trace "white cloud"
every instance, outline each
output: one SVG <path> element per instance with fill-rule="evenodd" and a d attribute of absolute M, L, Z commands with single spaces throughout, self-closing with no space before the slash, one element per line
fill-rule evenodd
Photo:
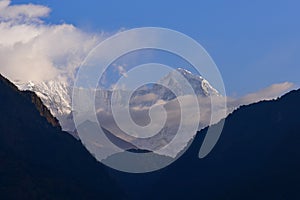
<path fill-rule="evenodd" d="M 289 82 L 274 84 L 257 92 L 251 93 L 240 98 L 235 99 L 235 98 L 220 96 L 214 96 L 214 106 L 217 113 L 216 117 L 214 121 L 210 122 L 211 118 L 211 109 L 212 103 L 211 98 L 198 96 L 199 107 L 201 118 L 200 125 L 201 123 L 200 129 L 203 128 L 211 123 L 216 123 L 223 118 L 226 117 L 224 114 L 228 114 L 237 108 L 243 105 L 247 105 L 261 101 L 266 100 L 270 100 L 275 99 L 279 97 L 293 89 L 294 84 Z M 159 106 L 163 105 L 167 107 L 169 113 L 177 113 L 177 115 L 181 113 L 178 109 L 182 109 L 182 107 L 178 106 L 178 101 L 176 99 L 169 101 L 165 101 L 160 99 L 155 93 L 150 93 L 141 96 L 137 96 L 132 99 L 135 106 L 130 108 L 137 113 L 140 112 L 144 112 L 148 110 L 152 107 Z M 183 98 L 185 103 L 184 108 L 185 109 L 191 110 L 191 114 L 196 105 L 195 106 L 190 95 L 186 95 L 177 98 Z M 143 119 L 143 116 L 139 116 L 139 120 L 144 120 L 147 121 L 149 116 L 145 115 Z M 144 103 L 150 101 L 154 104 L 150 106 Z M 180 118 L 174 114 L 173 114 L 170 115 L 174 118 Z M 227 105 L 227 108 L 223 107 L 225 101 Z"/>
<path fill-rule="evenodd" d="M 153 93 L 149 93 L 144 95 L 139 96 L 135 96 L 133 100 L 135 103 L 139 103 L 153 101 L 158 99 L 158 95 L 157 95 Z"/>
<path fill-rule="evenodd" d="M 29 4 L 25 5 L 10 5 L 11 1 L 9 0 L 3 0 L 1 1 L 0 2 L 0 20 L 3 21 L 5 20 L 10 21 L 21 21 L 25 22 L 32 21 L 39 21 L 39 18 L 42 17 L 48 16 L 49 12 L 50 14 L 50 10 L 49 8 L 45 6 Z"/>
<path fill-rule="evenodd" d="M 232 100 L 228 100 L 229 104 L 235 106 L 246 105 L 264 100 L 270 100 L 275 99 L 286 93 L 294 88 L 296 86 L 292 83 L 288 82 L 284 82 L 282 83 L 274 84 L 257 92 L 246 95 L 245 96 L 235 100 L 231 99 Z"/>
<path fill-rule="evenodd" d="M 38 82 L 47 80 L 72 78 L 76 69 L 80 64 L 82 60 L 87 54 L 97 43 L 103 39 L 102 34 L 90 34 L 82 31 L 72 25 L 68 24 L 48 25 L 43 23 L 39 18 L 49 15 L 50 9 L 44 6 L 34 5 L 30 4 L 26 5 L 10 5 L 10 1 L 0 1 L 0 73 L 12 80 L 19 80 L 23 82 L 32 81 Z"/>
<path fill-rule="evenodd" d="M 120 75 L 124 76 L 126 78 L 129 76 L 127 75 L 125 67 L 121 65 L 118 65 L 116 68 L 119 74 Z"/>
<path fill-rule="evenodd" d="M 99 120 L 101 125 L 124 140 L 130 142 L 136 146 L 139 147 L 150 150 L 154 150 L 161 146 L 163 146 L 165 141 L 170 141 L 173 137 L 177 130 L 178 123 L 180 123 L 182 111 L 183 108 L 188 116 L 183 116 L 188 119 L 183 126 L 188 127 L 194 123 L 198 123 L 193 115 L 196 106 L 192 100 L 192 96 L 188 95 L 177 97 L 183 100 L 184 105 L 180 105 L 177 99 L 169 101 L 164 101 L 158 98 L 156 94 L 152 93 L 147 94 L 133 99 L 137 103 L 141 103 L 130 108 L 130 116 L 133 120 L 133 121 L 139 125 L 145 125 L 149 123 L 149 112 L 152 107 L 163 106 L 167 111 L 168 119 L 167 129 L 162 129 L 163 136 L 156 136 L 147 140 L 141 139 L 136 139 L 127 136 L 124 133 L 115 122 L 111 112 L 105 112 L 110 109 L 99 110 Z M 214 109 L 215 113 L 212 120 L 212 103 L 210 97 L 198 97 L 200 116 L 199 130 L 211 124 L 217 123 L 217 122 L 242 105 L 246 105 L 260 101 L 274 99 L 284 94 L 292 89 L 294 85 L 288 82 L 275 84 L 256 92 L 237 99 L 221 96 L 214 97 Z M 196 133 L 183 135 L 176 147 L 183 147 L 187 144 L 183 141 L 189 141 Z M 163 116 L 160 109 L 154 109 L 152 115 L 163 122 Z M 157 101 L 152 105 L 143 105 L 143 102 L 147 101 L 152 100 Z M 169 156 L 174 156 L 179 152 L 164 152 Z M 223 106 L 225 100 L 227 103 L 227 108 Z M 157 127 L 153 126 L 154 131 Z M 126 125 L 130 127 L 130 123 Z"/>

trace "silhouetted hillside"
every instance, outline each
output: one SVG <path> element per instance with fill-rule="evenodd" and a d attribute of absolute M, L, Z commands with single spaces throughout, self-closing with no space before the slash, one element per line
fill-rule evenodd
<path fill-rule="evenodd" d="M 300 199 L 300 119 L 299 115 L 300 111 L 300 90 L 291 92 L 277 100 L 262 102 L 247 106 L 243 106 L 226 118 L 225 125 L 221 137 L 213 150 L 208 156 L 203 159 L 198 159 L 198 153 L 207 129 L 199 132 L 187 152 L 173 164 L 157 172 L 137 175 L 135 174 L 126 174 L 114 171 L 110 171 L 130 193 L 131 197 L 135 199 L 207 199 Z"/>
<path fill-rule="evenodd" d="M 1 113 L 0 118 L 0 199 L 88 199 L 118 199 L 121 194 L 114 182 L 108 175 L 104 166 L 96 161 L 86 150 L 80 143 L 69 134 L 61 131 L 56 119 L 52 117 L 48 109 L 42 104 L 40 99 L 33 92 L 21 92 L 12 84 L 6 79 L 0 76 L 0 97 L 1 101 L 0 106 Z"/>

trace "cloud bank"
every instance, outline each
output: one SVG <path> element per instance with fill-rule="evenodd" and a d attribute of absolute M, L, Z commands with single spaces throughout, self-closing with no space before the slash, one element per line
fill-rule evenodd
<path fill-rule="evenodd" d="M 1 21 L 11 21 L 18 22 L 26 21 L 24 22 L 35 21 L 39 21 L 40 16 L 41 17 L 46 17 L 50 13 L 50 9 L 47 7 L 39 5 L 28 4 L 26 5 L 10 5 L 11 1 L 9 0 L 2 0 L 0 3 L 0 17 Z"/>
<path fill-rule="evenodd" d="M 164 145 L 169 143 L 175 136 L 181 119 L 182 109 L 184 109 L 188 115 L 183 117 L 190 119 L 184 124 L 181 125 L 184 127 L 188 127 L 195 123 L 198 123 L 193 115 L 195 107 L 199 106 L 200 114 L 199 130 L 216 123 L 241 106 L 264 100 L 272 100 L 291 90 L 295 86 L 292 83 L 286 82 L 272 85 L 257 92 L 249 94 L 237 99 L 223 96 L 205 97 L 197 96 L 199 105 L 196 105 L 191 101 L 192 97 L 190 95 L 180 96 L 176 99 L 165 101 L 161 99 L 154 93 L 148 93 L 144 95 L 132 97 L 130 106 L 120 105 L 127 107 L 130 111 L 130 116 L 125 115 L 121 117 L 127 118 L 131 117 L 136 124 L 140 126 L 144 126 L 151 122 L 149 114 L 152 108 L 152 119 L 160 119 L 157 121 L 165 121 L 160 109 L 153 109 L 153 108 L 162 106 L 166 109 L 167 117 L 166 123 L 159 133 L 150 138 L 137 138 L 130 136 L 117 125 L 108 105 L 103 103 L 95 106 L 99 108 L 97 114 L 101 126 L 123 140 L 129 142 L 137 147 L 153 151 L 160 150 Z M 187 143 L 196 133 L 186 133 L 177 137 L 181 139 L 176 141 L 177 149 L 180 150 L 184 148 Z M 174 158 L 178 152 L 170 151 L 163 154 Z M 212 105 L 211 98 L 214 98 L 214 103 L 215 118 L 212 120 Z M 133 132 L 130 123 L 124 125 Z M 150 127 L 153 128 L 154 133 L 157 128 L 157 123 Z M 183 99 L 184 105 L 179 104 L 178 99 Z M 222 106 L 225 100 L 227 103 L 227 108 Z M 145 102 L 152 102 L 151 106 Z M 140 133 L 134 133 L 138 135 Z"/>
<path fill-rule="evenodd" d="M 288 82 L 284 82 L 282 83 L 274 84 L 257 92 L 248 94 L 241 98 L 237 100 L 238 104 L 242 105 L 246 105 L 252 103 L 258 102 L 264 100 L 269 100 L 274 99 L 289 91 L 295 87 L 296 86 L 292 83 Z"/>
<path fill-rule="evenodd" d="M 12 81 L 17 80 L 24 82 L 31 81 L 38 82 L 57 79 L 64 79 L 73 78 L 77 67 L 79 66 L 82 60 L 86 55 L 99 41 L 103 40 L 103 34 L 90 34 L 82 31 L 70 24 L 46 24 L 42 21 L 42 17 L 48 16 L 50 12 L 50 8 L 43 6 L 30 4 L 24 5 L 10 5 L 10 1 L 6 0 L 0 2 L 0 73 L 7 77 Z"/>

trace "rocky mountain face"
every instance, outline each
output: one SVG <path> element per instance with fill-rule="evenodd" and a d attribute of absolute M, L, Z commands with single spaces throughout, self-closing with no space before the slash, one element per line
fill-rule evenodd
<path fill-rule="evenodd" d="M 17 81 L 12 82 L 16 85 L 19 90 L 24 91 L 30 91 L 35 93 L 39 98 L 41 102 L 39 103 L 43 103 L 50 112 L 48 113 L 54 116 L 58 121 L 63 130 L 68 132 L 75 136 L 74 131 L 75 128 L 73 122 L 72 122 L 71 103 L 72 88 L 68 84 L 64 82 L 54 81 L 49 81 L 45 82 L 35 83 L 31 81 L 25 83 Z"/>
<path fill-rule="evenodd" d="M 0 119 L 0 186 L 0 198 L 3 199 L 118 199 L 122 193 L 107 173 L 105 167 L 94 159 L 79 141 L 75 139 L 67 133 L 61 131 L 56 119 L 52 117 L 49 111 L 41 102 L 40 98 L 36 96 L 32 91 L 21 92 L 11 83 L 0 75 L 0 97 L 1 101 L 0 108 L 1 112 Z"/>

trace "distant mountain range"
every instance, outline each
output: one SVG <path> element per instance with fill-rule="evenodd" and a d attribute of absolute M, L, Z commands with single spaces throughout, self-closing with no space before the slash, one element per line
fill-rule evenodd
<path fill-rule="evenodd" d="M 88 152 L 80 142 L 61 130 L 56 120 L 33 92 L 21 92 L 7 80 L 0 76 L 0 96 L 1 100 L 0 133 L 0 175 L 0 199 L 250 199 L 300 199 L 300 121 L 299 114 L 300 90 L 293 91 L 276 100 L 261 102 L 242 107 L 230 114 L 225 120 L 225 125 L 220 139 L 210 154 L 202 159 L 198 159 L 198 153 L 208 128 L 198 132 L 190 147 L 182 156 L 172 164 L 158 171 L 144 174 L 129 174 L 112 170 L 97 162 Z M 144 151 L 135 151 L 140 154 Z M 211 129 L 220 125 L 216 124 Z"/>
<path fill-rule="evenodd" d="M 183 86 L 177 81 L 176 72 L 182 75 L 191 85 L 197 96 L 206 97 L 216 95 L 220 95 L 218 91 L 211 86 L 205 79 L 200 76 L 193 74 L 189 71 L 182 68 L 178 68 L 165 76 L 151 87 L 142 87 L 135 91 L 132 98 L 132 105 L 137 106 L 143 106 L 152 105 L 159 99 L 167 101 L 171 101 L 176 97 L 174 93 L 168 89 L 158 84 L 164 84 L 174 89 L 180 95 L 185 95 L 181 91 L 185 91 Z M 71 100 L 73 88 L 73 83 L 71 82 L 50 81 L 37 83 L 31 81 L 27 82 L 21 82 L 15 79 L 14 83 L 21 91 L 34 91 L 50 111 L 59 121 L 63 129 L 64 130 L 73 133 L 75 128 L 72 122 L 72 104 Z M 96 108 L 108 111 L 111 104 L 111 99 L 112 91 L 101 88 L 97 88 Z M 137 101 L 133 101 L 137 98 L 149 94 L 153 94 L 157 96 L 150 100 L 146 99 Z M 120 90 L 119 92 L 122 97 L 130 91 L 124 91 Z"/>
<path fill-rule="evenodd" d="M 139 116 L 145 116 L 145 111 L 160 101 L 162 101 L 166 104 L 176 104 L 175 93 L 179 96 L 187 95 L 190 87 L 194 90 L 195 95 L 200 98 L 206 99 L 208 103 L 204 104 L 202 110 L 204 114 L 200 123 L 199 121 L 199 129 L 203 128 L 209 124 L 211 117 L 206 114 L 210 108 L 210 101 L 209 97 L 216 96 L 221 98 L 221 94 L 209 84 L 209 82 L 199 75 L 194 74 L 187 70 L 182 68 L 177 68 L 165 75 L 155 84 L 144 86 L 137 89 L 133 94 L 130 100 L 130 107 L 133 111 L 131 116 L 143 124 L 147 123 L 147 118 Z M 79 137 L 74 123 L 72 109 L 71 100 L 73 87 L 72 83 L 53 81 L 43 82 L 39 83 L 14 81 L 18 88 L 23 91 L 29 90 L 35 92 L 50 111 L 58 120 L 63 130 L 68 132 L 77 138 Z M 96 93 L 95 106 L 97 111 L 97 115 L 102 127 L 112 134 L 116 141 L 113 142 L 117 142 L 123 140 L 126 147 L 128 143 L 132 143 L 132 146 L 141 147 L 150 150 L 156 149 L 168 142 L 173 138 L 177 128 L 176 120 L 162 129 L 161 134 L 164 138 L 159 137 L 160 142 L 155 139 L 149 141 L 142 139 L 137 139 L 129 137 L 120 130 L 112 117 L 111 104 L 111 99 L 113 91 L 102 88 L 97 88 Z M 126 98 L 132 91 L 118 89 L 113 92 L 118 93 L 121 102 L 127 105 Z M 180 81 L 178 75 L 182 75 L 187 81 L 188 86 Z M 185 146 L 185 142 L 182 140 L 181 146 Z M 192 136 L 189 136 L 186 140 L 188 141 Z M 225 117 L 225 114 L 219 117 L 221 118 Z M 172 88 L 172 91 L 167 88 Z"/>

